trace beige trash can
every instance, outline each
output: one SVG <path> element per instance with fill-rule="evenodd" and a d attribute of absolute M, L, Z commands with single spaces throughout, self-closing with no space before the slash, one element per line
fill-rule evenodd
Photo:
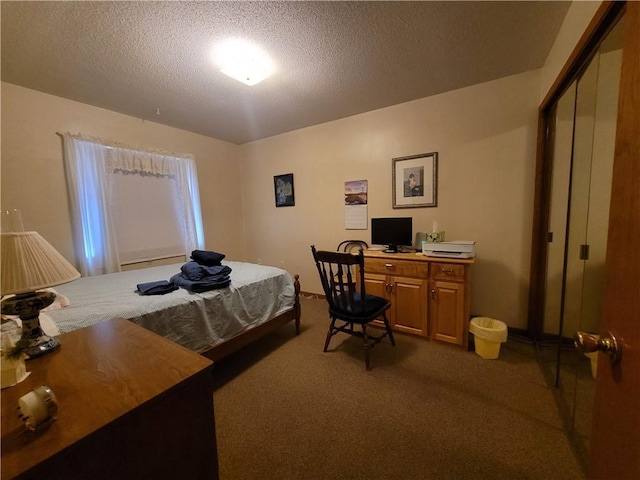
<path fill-rule="evenodd" d="M 487 359 L 494 359 L 498 358 L 501 344 L 507 341 L 508 334 L 507 325 L 501 321 L 487 317 L 476 317 L 471 319 L 469 330 L 474 336 L 475 351 L 481 357 Z"/>

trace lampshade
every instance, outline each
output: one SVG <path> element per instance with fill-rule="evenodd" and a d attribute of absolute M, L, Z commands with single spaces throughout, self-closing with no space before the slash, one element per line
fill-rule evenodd
<path fill-rule="evenodd" d="M 17 232 L 1 233 L 1 295 L 19 294 L 66 283 L 74 280 L 80 277 L 80 273 L 49 243 L 36 232 Z"/>

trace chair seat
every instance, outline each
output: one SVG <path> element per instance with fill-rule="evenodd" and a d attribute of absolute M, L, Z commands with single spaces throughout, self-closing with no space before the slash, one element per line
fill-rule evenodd
<path fill-rule="evenodd" d="M 365 294 L 364 299 L 364 312 L 362 309 L 363 297 L 358 291 L 354 295 L 353 307 L 347 307 L 346 309 L 334 308 L 330 308 L 330 313 L 338 317 L 348 318 L 351 323 L 367 323 L 379 317 L 381 313 L 390 307 L 390 302 L 384 298 L 375 295 Z"/>

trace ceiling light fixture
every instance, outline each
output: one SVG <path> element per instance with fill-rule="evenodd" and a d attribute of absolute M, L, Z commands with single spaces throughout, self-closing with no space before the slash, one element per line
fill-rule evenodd
<path fill-rule="evenodd" d="M 221 68 L 221 72 L 249 86 L 255 85 L 270 76 L 274 70 L 273 63 L 267 54 L 261 49 L 252 43 L 242 40 L 234 39 L 236 40 L 228 40 L 219 45 L 216 52 L 216 61 Z"/>

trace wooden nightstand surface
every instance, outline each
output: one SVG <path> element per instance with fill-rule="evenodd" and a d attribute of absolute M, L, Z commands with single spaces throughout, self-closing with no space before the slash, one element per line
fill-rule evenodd
<path fill-rule="evenodd" d="M 193 433 L 177 432 L 177 438 L 204 435 L 204 443 L 215 450 L 209 452 L 210 458 L 216 458 L 211 375 L 212 362 L 125 319 L 114 319 L 59 336 L 62 346 L 58 351 L 27 362 L 28 379 L 2 391 L 2 478 L 12 478 L 27 472 L 26 479 L 33 475 L 30 469 L 53 460 L 53 468 L 57 468 L 65 456 L 81 453 L 85 455 L 110 458 L 91 459 L 99 469 L 101 463 L 122 462 L 121 454 L 132 463 L 142 463 L 143 446 L 137 445 L 142 436 L 166 436 L 183 427 L 170 417 L 183 414 L 178 410 L 161 412 L 162 408 L 172 408 L 171 393 L 185 389 L 201 392 L 204 397 L 198 404 L 204 411 L 206 427 Z M 40 431 L 27 431 L 17 414 L 18 398 L 40 385 L 48 385 L 57 397 L 59 408 L 56 419 Z M 80 465 L 90 460 L 73 457 L 70 467 L 82 475 Z M 149 470 L 137 465 L 131 469 L 120 465 L 120 469 L 131 470 L 131 477 Z M 162 463 L 161 451 L 146 461 Z M 164 443 L 163 438 L 155 438 L 150 444 Z M 160 419 L 150 414 L 151 410 L 161 414 Z M 34 468 L 43 475 L 47 470 Z M 187 417 L 183 424 L 187 426 L 191 423 Z M 185 399 L 186 406 L 195 400 Z M 114 474 L 119 470 L 108 468 Z M 56 462 L 56 456 L 63 458 Z"/>

